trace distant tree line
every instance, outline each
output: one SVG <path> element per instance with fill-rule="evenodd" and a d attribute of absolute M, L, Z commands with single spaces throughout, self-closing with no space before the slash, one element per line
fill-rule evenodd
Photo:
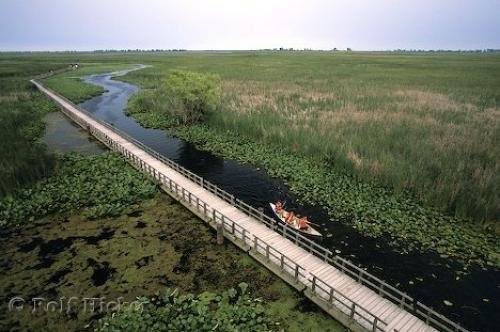
<path fill-rule="evenodd" d="M 97 53 L 125 53 L 129 52 L 138 53 L 144 53 L 165 52 L 183 52 L 188 51 L 185 49 L 107 49 L 103 50 L 95 50 L 92 52 Z"/>
<path fill-rule="evenodd" d="M 397 49 L 393 50 L 387 50 L 387 52 L 406 53 L 404 52 L 411 53 L 500 53 L 500 49 L 482 49 L 468 50 L 464 50 L 438 49 L 434 50 L 432 49 L 428 50 L 418 49 Z"/>

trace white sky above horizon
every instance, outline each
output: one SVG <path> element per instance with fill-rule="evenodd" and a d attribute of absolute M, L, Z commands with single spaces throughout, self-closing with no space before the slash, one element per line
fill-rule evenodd
<path fill-rule="evenodd" d="M 157 49 L 255 49 L 283 47 L 325 49 L 350 47 L 355 50 L 418 49 L 471 49 L 500 48 L 500 0 L 375 0 L 371 1 L 351 0 L 291 0 L 287 1 L 267 0 L 207 0 L 203 1 L 121 0 L 0 0 L 0 51 L 31 50 Z"/>

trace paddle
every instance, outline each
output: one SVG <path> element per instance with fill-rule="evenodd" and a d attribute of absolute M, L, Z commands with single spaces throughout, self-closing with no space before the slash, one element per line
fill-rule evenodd
<path fill-rule="evenodd" d="M 319 227 L 321 227 L 321 225 L 311 222 L 309 220 L 305 223 Z M 300 219 L 299 217 L 298 219 Z"/>
<path fill-rule="evenodd" d="M 321 227 L 321 225 L 319 225 L 319 224 L 308 221 L 307 223 L 315 226 Z"/>

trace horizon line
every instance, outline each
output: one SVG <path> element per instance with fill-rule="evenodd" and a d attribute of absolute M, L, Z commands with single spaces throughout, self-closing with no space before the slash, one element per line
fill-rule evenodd
<path fill-rule="evenodd" d="M 84 49 L 74 50 L 70 49 L 60 50 L 0 50 L 0 53 L 94 53 L 117 52 L 238 52 L 259 51 L 294 52 L 303 51 L 301 52 L 314 51 L 341 52 L 500 52 L 500 48 L 481 48 L 459 49 L 407 49 L 403 48 L 391 49 L 355 49 L 345 48 L 341 49 L 335 48 L 322 49 L 318 48 L 292 48 L 283 47 L 279 48 L 270 48 L 248 49 L 194 49 L 172 48 L 121 48 L 99 49 Z"/>

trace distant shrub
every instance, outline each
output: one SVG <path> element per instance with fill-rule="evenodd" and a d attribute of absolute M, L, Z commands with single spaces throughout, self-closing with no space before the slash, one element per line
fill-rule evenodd
<path fill-rule="evenodd" d="M 159 99 L 168 102 L 166 106 L 170 107 L 169 112 L 182 124 L 189 124 L 201 121 L 208 112 L 216 110 L 219 104 L 221 91 L 220 86 L 220 81 L 219 76 L 189 71 L 174 71 L 168 77 L 166 81 L 159 91 L 160 94 Z"/>

